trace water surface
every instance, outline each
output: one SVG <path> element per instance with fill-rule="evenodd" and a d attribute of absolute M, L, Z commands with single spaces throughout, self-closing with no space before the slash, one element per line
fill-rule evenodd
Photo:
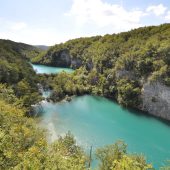
<path fill-rule="evenodd" d="M 64 71 L 68 73 L 70 73 L 74 71 L 73 69 L 67 68 L 54 67 L 42 65 L 36 64 L 30 64 L 32 65 L 34 70 L 35 70 L 37 74 L 45 74 L 43 73 L 48 74 L 56 74 L 61 72 Z"/>
<path fill-rule="evenodd" d="M 41 122 L 42 126 L 48 129 L 51 134 L 50 140 L 55 140 L 58 135 L 62 135 L 69 131 L 74 135 L 79 145 L 81 145 L 87 152 L 92 144 L 94 149 L 95 148 L 103 146 L 107 144 L 111 144 L 119 140 L 123 140 L 128 144 L 128 148 L 129 152 L 142 153 L 146 155 L 149 162 L 153 163 L 155 167 L 159 167 L 163 165 L 163 161 L 170 159 L 170 126 L 153 117 L 146 116 L 138 111 L 131 111 L 124 109 L 119 105 L 107 99 L 101 97 L 97 97 L 91 96 L 85 95 L 87 96 L 78 97 L 74 98 L 71 102 L 53 103 L 44 102 L 42 103 L 44 111 Z"/>

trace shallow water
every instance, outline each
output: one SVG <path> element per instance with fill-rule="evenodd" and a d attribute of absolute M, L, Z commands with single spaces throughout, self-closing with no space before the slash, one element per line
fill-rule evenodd
<path fill-rule="evenodd" d="M 39 74 L 45 74 L 43 73 L 48 74 L 56 74 L 61 72 L 64 71 L 68 73 L 70 73 L 74 71 L 73 69 L 67 68 L 54 67 L 48 66 L 43 65 L 31 64 L 38 75 Z"/>

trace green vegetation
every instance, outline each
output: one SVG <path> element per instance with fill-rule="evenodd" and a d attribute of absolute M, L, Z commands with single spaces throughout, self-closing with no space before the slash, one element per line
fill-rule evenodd
<path fill-rule="evenodd" d="M 99 169 L 100 170 L 146 170 L 151 169 L 153 170 L 153 168 L 151 164 L 146 163 L 144 156 L 140 155 L 130 155 L 126 153 L 127 151 L 127 147 L 123 142 L 119 141 L 112 145 L 109 145 L 103 148 L 101 148 L 96 151 L 96 155 L 99 160 L 100 160 Z"/>
<path fill-rule="evenodd" d="M 0 44 L 1 50 L 9 50 L 7 51 L 14 53 L 19 54 L 23 57 L 21 58 L 30 59 L 35 57 L 42 51 L 41 49 L 27 44 L 21 43 L 17 43 L 13 41 L 8 40 L 4 40 L 0 39 Z"/>
<path fill-rule="evenodd" d="M 44 169 L 61 169 L 65 170 L 69 169 L 73 170 L 77 169 L 82 170 L 86 168 L 87 157 L 79 146 L 77 146 L 73 136 L 69 133 L 64 136 L 59 138 L 56 142 L 50 145 L 47 142 L 45 138 L 45 133 L 36 126 L 35 119 L 27 116 L 32 104 L 36 104 L 42 99 L 40 94 L 39 94 L 37 85 L 38 81 L 37 77 L 31 66 L 22 54 L 14 49 L 6 42 L 0 46 L 0 72 L 1 70 L 0 85 L 0 169 L 6 170 L 10 169 L 14 169 L 18 170 L 27 169 L 37 170 Z M 16 43 L 15 45 L 20 48 Z"/>
<path fill-rule="evenodd" d="M 38 91 L 37 83 L 37 77 L 32 67 L 28 62 L 28 56 L 32 56 L 32 57 L 38 54 L 39 50 L 31 46 L 25 44 L 17 43 L 11 41 L 5 40 L 0 40 L 0 83 L 6 84 L 6 85 L 11 87 L 13 90 L 15 94 L 22 102 L 23 106 L 30 110 L 30 106 L 37 103 L 41 100 L 41 96 Z"/>
<path fill-rule="evenodd" d="M 48 145 L 43 132 L 35 126 L 35 120 L 31 118 L 25 117 L 25 109 L 19 104 L 20 100 L 13 94 L 11 89 L 6 88 L 4 85 L 0 85 L 1 89 L 0 102 L 0 169 L 17 169 L 15 170 L 24 169 L 32 169 L 36 170 L 45 169 L 64 169 L 62 170 L 72 169 L 73 170 L 78 169 L 82 170 L 85 169 L 85 165 L 86 157 L 81 148 L 76 145 L 75 141 L 72 136 L 68 132 L 65 137 L 60 137 L 54 144 Z M 6 96 L 5 101 L 4 100 L 3 96 Z"/>
<path fill-rule="evenodd" d="M 141 101 L 140 96 L 143 84 L 149 81 L 158 81 L 168 86 L 170 85 L 170 24 L 165 24 L 163 25 L 139 28 L 128 32 L 117 34 L 93 37 L 89 38 L 82 38 L 71 40 L 63 44 L 56 45 L 52 47 L 46 52 L 44 52 L 32 59 L 33 62 L 43 64 L 54 66 L 60 66 L 71 67 L 77 69 L 76 72 L 71 75 L 64 73 L 52 77 L 48 77 L 49 85 L 54 91 L 51 97 L 55 102 L 67 95 L 79 95 L 87 93 L 95 94 L 113 98 L 117 100 L 121 104 L 127 107 L 138 107 Z"/>

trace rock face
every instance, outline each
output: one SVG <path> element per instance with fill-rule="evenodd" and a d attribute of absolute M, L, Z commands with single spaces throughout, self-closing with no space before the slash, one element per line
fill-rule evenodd
<path fill-rule="evenodd" d="M 72 58 L 71 61 L 71 67 L 74 69 L 80 68 L 82 65 L 82 60 L 78 58 Z"/>
<path fill-rule="evenodd" d="M 59 67 L 70 67 L 71 63 L 71 57 L 68 50 L 61 50 L 61 51 L 53 53 L 52 58 L 52 65 Z"/>
<path fill-rule="evenodd" d="M 128 71 L 124 69 L 122 69 L 116 72 L 116 78 L 125 78 L 132 79 L 132 80 L 137 78 L 135 74 L 131 71 Z"/>
<path fill-rule="evenodd" d="M 65 49 L 58 51 L 53 53 L 46 56 L 46 58 L 51 58 L 52 56 L 52 59 L 50 63 L 48 64 L 56 67 L 67 67 L 75 69 L 80 68 L 82 65 L 82 60 L 80 58 L 76 58 L 70 55 L 70 54 L 69 50 Z"/>
<path fill-rule="evenodd" d="M 170 120 L 170 87 L 164 85 L 159 82 L 146 82 L 146 80 L 143 81 L 142 79 L 140 80 L 142 87 L 143 85 L 141 96 L 141 103 L 139 107 L 140 110 L 145 111 L 152 115 L 168 120 Z M 133 80 L 137 79 L 137 78 L 134 73 L 126 70 L 118 70 L 116 74 L 116 78 L 127 78 L 131 80 Z"/>
<path fill-rule="evenodd" d="M 91 71 L 93 69 L 94 65 L 92 61 L 93 60 L 89 60 L 86 65 L 86 69 L 89 71 Z"/>
<path fill-rule="evenodd" d="M 146 83 L 143 85 L 142 94 L 141 96 L 142 100 L 141 110 L 146 111 L 151 114 L 155 116 L 163 118 L 167 120 L 170 120 L 170 87 L 168 87 L 158 82 L 153 82 L 155 83 Z"/>

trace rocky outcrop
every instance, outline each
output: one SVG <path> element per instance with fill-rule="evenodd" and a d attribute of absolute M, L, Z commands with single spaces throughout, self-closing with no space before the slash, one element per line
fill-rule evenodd
<path fill-rule="evenodd" d="M 80 68 L 82 65 L 82 60 L 79 58 L 72 58 L 71 61 L 71 67 L 74 69 Z"/>
<path fill-rule="evenodd" d="M 139 109 L 157 117 L 164 118 L 162 119 L 170 120 L 170 87 L 167 86 L 157 81 L 155 82 L 146 82 L 146 80 L 140 79 L 141 86 L 143 87 L 141 91 L 141 97 L 140 95 L 141 100 L 141 104 L 139 105 Z M 133 80 L 137 79 L 137 76 L 132 72 L 123 69 L 116 72 L 116 77 L 117 79 L 122 78 L 127 78 L 131 80 Z"/>
<path fill-rule="evenodd" d="M 51 53 L 53 54 L 50 54 L 46 53 L 48 54 L 44 57 L 47 58 L 52 61 L 49 62 L 51 63 L 46 64 L 48 65 L 58 67 L 63 67 L 76 69 L 81 67 L 82 65 L 82 60 L 79 58 L 77 58 L 73 56 L 71 56 L 69 50 L 65 49 L 61 50 Z M 45 64 L 47 63 L 42 63 Z"/>
<path fill-rule="evenodd" d="M 93 60 L 89 60 L 86 64 L 86 68 L 89 72 L 90 71 L 93 69 L 94 65 L 92 61 Z"/>
<path fill-rule="evenodd" d="M 41 115 L 44 111 L 42 106 L 41 103 L 37 103 L 39 104 L 31 105 L 31 106 L 29 114 L 29 116 L 33 117 L 37 117 Z"/>
<path fill-rule="evenodd" d="M 124 78 L 133 79 L 133 80 L 137 78 L 137 77 L 134 72 L 125 70 L 126 69 L 120 69 L 122 70 L 118 70 L 116 73 L 116 78 Z"/>
<path fill-rule="evenodd" d="M 160 117 L 167 120 L 170 120 L 170 87 L 168 87 L 164 85 L 159 82 L 148 82 L 143 85 L 141 97 L 142 101 L 141 107 L 140 109 L 149 113 L 155 116 Z"/>
<path fill-rule="evenodd" d="M 65 49 L 64 50 L 58 51 L 53 53 L 52 56 L 52 63 L 50 63 L 54 66 L 59 67 L 70 67 L 71 65 L 71 57 L 69 53 L 69 50 Z"/>

